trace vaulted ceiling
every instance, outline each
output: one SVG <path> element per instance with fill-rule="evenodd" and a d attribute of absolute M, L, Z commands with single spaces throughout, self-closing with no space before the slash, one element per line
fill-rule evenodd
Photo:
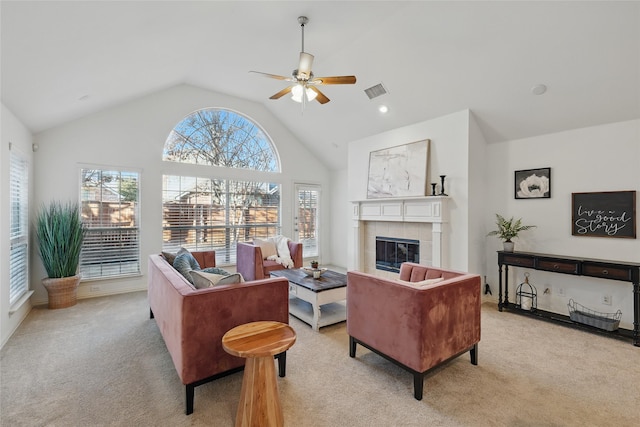
<path fill-rule="evenodd" d="M 592 1 L 543 2 L 321 1 L 139 1 L 133 2 L 95 1 L 1 1 L 1 101 L 35 133 L 183 82 L 263 104 L 304 144 L 331 168 L 345 167 L 347 142 L 399 127 L 470 108 L 489 144 L 587 126 L 640 118 L 640 2 Z M 305 50 L 315 56 L 313 71 L 318 76 L 356 74 L 357 84 L 320 87 L 332 101 L 324 105 L 313 102 L 303 110 L 287 96 L 275 101 L 267 98 L 285 87 L 286 83 L 247 72 L 253 70 L 288 76 L 297 65 L 301 45 L 300 28 L 296 18 L 302 14 L 310 18 L 305 30 Z M 382 82 L 388 93 L 370 100 L 363 90 Z M 544 95 L 532 95 L 531 88 L 540 83 L 548 88 Z M 383 103 L 390 111 L 383 115 L 377 109 Z"/>

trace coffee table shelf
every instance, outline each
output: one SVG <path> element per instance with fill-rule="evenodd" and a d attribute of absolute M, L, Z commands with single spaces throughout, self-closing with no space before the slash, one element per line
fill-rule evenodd
<path fill-rule="evenodd" d="M 347 278 L 344 274 L 328 270 L 318 279 L 314 279 L 299 269 L 286 269 L 271 272 L 271 277 L 285 277 L 289 282 L 289 310 L 290 314 L 311 325 L 312 329 L 316 331 L 321 327 L 341 322 L 346 320 L 346 288 Z"/>
<path fill-rule="evenodd" d="M 337 302 L 326 304 L 321 306 L 321 316 L 318 322 L 318 328 L 327 326 L 342 322 L 346 320 L 346 302 Z M 289 310 L 290 314 L 308 324 L 313 326 L 313 309 L 312 304 L 296 297 L 290 297 L 289 302 Z"/>

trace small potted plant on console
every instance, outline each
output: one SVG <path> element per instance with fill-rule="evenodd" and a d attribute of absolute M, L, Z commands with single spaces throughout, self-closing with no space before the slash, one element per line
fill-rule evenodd
<path fill-rule="evenodd" d="M 536 227 L 535 225 L 523 225 L 520 218 L 516 220 L 512 217 L 507 219 L 496 213 L 496 224 L 498 228 L 488 233 L 488 236 L 496 236 L 503 240 L 504 252 L 514 252 L 514 243 L 512 239 L 518 236 L 519 232 Z"/>

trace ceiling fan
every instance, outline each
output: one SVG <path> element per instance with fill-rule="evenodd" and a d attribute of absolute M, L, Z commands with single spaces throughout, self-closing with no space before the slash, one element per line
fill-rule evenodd
<path fill-rule="evenodd" d="M 321 104 L 325 104 L 331 100 L 316 87 L 322 85 L 345 84 L 355 84 L 356 80 L 356 76 L 315 77 L 312 71 L 312 65 L 314 56 L 304 51 L 304 27 L 309 22 L 308 18 L 304 16 L 299 16 L 298 21 L 301 27 L 302 35 L 302 48 L 300 54 L 298 68 L 293 70 L 291 78 L 283 76 L 255 71 L 250 72 L 261 74 L 270 78 L 292 82 L 293 84 L 271 96 L 270 99 L 278 99 L 290 92 L 294 101 L 304 104 L 305 100 L 310 101 L 316 100 Z"/>

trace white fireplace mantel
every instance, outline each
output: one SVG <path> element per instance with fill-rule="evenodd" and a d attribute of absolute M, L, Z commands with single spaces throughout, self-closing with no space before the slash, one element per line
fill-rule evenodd
<path fill-rule="evenodd" d="M 416 197 L 401 199 L 371 199 L 352 202 L 353 206 L 353 219 L 361 221 L 386 221 L 440 223 L 447 222 L 448 218 L 447 203 L 449 197 L 445 196 L 430 196 L 428 197 Z"/>
<path fill-rule="evenodd" d="M 432 223 L 432 260 L 433 266 L 442 267 L 442 255 L 443 229 L 442 224 L 448 222 L 448 196 L 427 196 L 423 197 L 357 200 L 352 202 L 353 235 L 354 249 L 349 268 L 361 270 L 363 253 L 362 243 L 361 222 L 370 221 L 413 222 Z"/>

